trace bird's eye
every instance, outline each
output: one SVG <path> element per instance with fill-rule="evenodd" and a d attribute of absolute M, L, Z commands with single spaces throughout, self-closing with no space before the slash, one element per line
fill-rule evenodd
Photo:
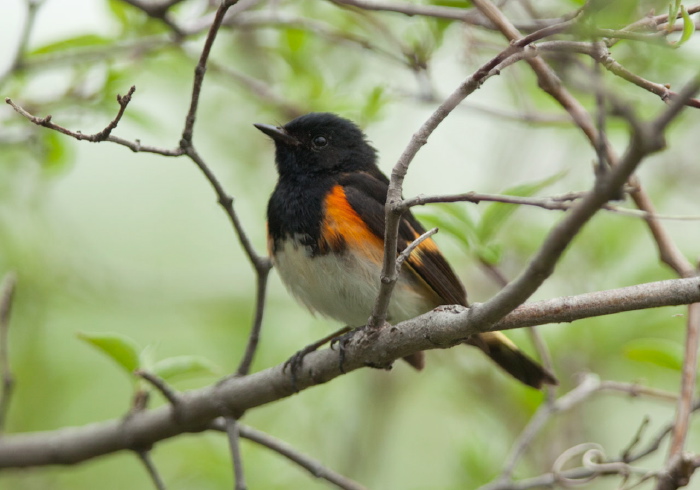
<path fill-rule="evenodd" d="M 327 145 L 328 141 L 325 137 L 321 136 L 317 136 L 313 138 L 312 142 L 313 146 L 317 148 L 321 148 Z"/>

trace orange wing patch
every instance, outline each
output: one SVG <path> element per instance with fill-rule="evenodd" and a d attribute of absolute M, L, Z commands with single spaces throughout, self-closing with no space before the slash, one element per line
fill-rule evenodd
<path fill-rule="evenodd" d="M 325 201 L 325 217 L 321 231 L 321 237 L 326 247 L 335 252 L 339 252 L 348 247 L 356 251 L 378 263 L 383 259 L 383 241 L 371 231 L 347 200 L 343 186 L 335 185 L 327 195 Z"/>
<path fill-rule="evenodd" d="M 408 262 L 420 267 L 424 266 L 423 256 L 430 253 L 437 254 L 441 254 L 436 244 L 432 238 L 427 238 L 420 243 L 413 251 L 409 257 Z M 411 225 L 407 223 L 408 227 L 416 240 L 421 236 Z M 410 242 L 405 245 L 408 246 Z"/>

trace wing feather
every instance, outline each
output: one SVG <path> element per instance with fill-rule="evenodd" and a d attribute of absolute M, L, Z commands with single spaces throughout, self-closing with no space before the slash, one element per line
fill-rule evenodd
<path fill-rule="evenodd" d="M 433 240 L 429 237 L 413 251 L 406 262 L 408 268 L 420 277 L 440 298 L 444 304 L 459 304 L 467 306 L 467 301 L 465 289 Z M 383 240 L 385 221 L 384 207 L 388 189 L 388 179 L 378 171 L 374 173 L 358 173 L 346 174 L 340 178 L 339 183 L 344 189 L 347 201 L 375 235 Z M 409 210 L 403 215 L 399 228 L 397 253 L 405 249 L 408 245 L 426 231 Z"/>

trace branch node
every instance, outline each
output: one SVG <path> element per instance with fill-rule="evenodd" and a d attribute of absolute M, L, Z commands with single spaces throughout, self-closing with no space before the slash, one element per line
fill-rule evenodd
<path fill-rule="evenodd" d="M 167 400 L 171 404 L 173 411 L 173 417 L 176 422 L 180 422 L 182 417 L 181 416 L 182 404 L 180 399 L 180 395 L 175 392 L 163 379 L 156 375 L 147 371 L 139 369 L 133 373 L 145 380 L 160 392 Z"/>

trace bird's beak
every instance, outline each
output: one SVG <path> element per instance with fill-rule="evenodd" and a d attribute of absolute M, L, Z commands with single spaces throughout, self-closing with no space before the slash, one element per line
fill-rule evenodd
<path fill-rule="evenodd" d="M 296 138 L 288 133 L 283 127 L 280 127 L 264 124 L 255 123 L 254 126 L 277 142 L 284 143 L 288 145 L 295 146 L 299 145 L 300 141 Z"/>

